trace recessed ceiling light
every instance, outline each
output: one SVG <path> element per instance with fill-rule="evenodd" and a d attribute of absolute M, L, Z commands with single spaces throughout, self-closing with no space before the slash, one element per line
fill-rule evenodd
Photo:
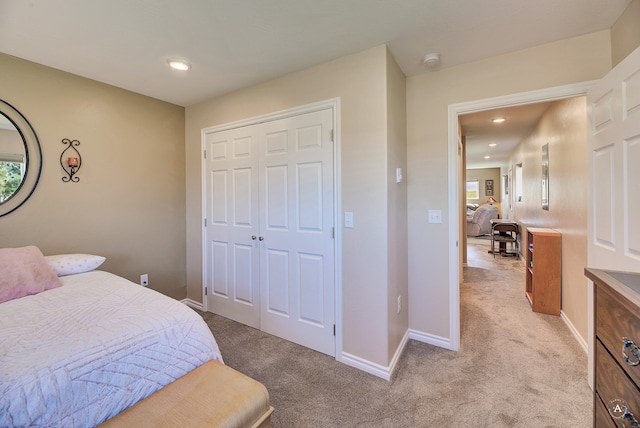
<path fill-rule="evenodd" d="M 484 159 L 490 159 L 490 156 L 486 155 L 488 156 L 484 156 Z"/>
<path fill-rule="evenodd" d="M 495 147 L 498 145 L 495 143 L 491 143 L 490 142 L 489 147 Z"/>
<path fill-rule="evenodd" d="M 190 69 L 190 64 L 183 60 L 171 59 L 167 61 L 168 64 L 172 69 L 182 71 L 186 71 Z"/>
<path fill-rule="evenodd" d="M 492 119 L 492 122 L 495 123 L 502 123 L 506 121 L 506 118 L 502 117 L 498 117 L 500 118 L 496 118 Z"/>

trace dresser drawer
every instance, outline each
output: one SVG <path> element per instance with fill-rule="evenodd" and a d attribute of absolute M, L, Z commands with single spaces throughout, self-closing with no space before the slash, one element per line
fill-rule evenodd
<path fill-rule="evenodd" d="M 605 406 L 602 402 L 598 394 L 596 392 L 595 396 L 594 417 L 594 427 L 599 428 L 616 428 L 616 425 Z"/>
<path fill-rule="evenodd" d="M 596 376 L 596 399 L 600 398 L 604 407 L 608 409 L 612 404 L 621 403 L 623 402 L 613 400 L 624 400 L 630 412 L 640 421 L 640 392 L 636 386 L 628 377 L 599 341 L 596 341 L 596 363 L 597 367 Z M 617 425 L 622 427 L 620 419 L 616 419 Z M 596 406 L 596 412 L 598 411 Z"/>
<path fill-rule="evenodd" d="M 625 362 L 623 356 L 623 347 L 624 343 L 622 338 L 626 337 L 640 347 L 640 319 L 635 313 L 639 310 L 623 297 L 612 291 L 608 292 L 600 287 L 596 287 L 595 291 L 596 317 L 596 335 L 636 384 L 640 385 L 640 365 L 633 366 Z M 626 354 L 630 356 L 632 361 L 636 361 L 629 349 Z"/>

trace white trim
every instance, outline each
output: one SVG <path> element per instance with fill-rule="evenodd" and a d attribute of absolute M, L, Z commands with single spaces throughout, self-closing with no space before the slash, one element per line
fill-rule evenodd
<path fill-rule="evenodd" d="M 449 241 L 457 245 L 449 245 L 449 315 L 450 349 L 458 350 L 460 346 L 460 313 L 459 266 L 460 262 L 458 249 L 459 229 L 458 225 L 460 213 L 458 206 L 458 164 L 457 160 L 458 152 L 457 148 L 458 140 L 458 115 L 473 113 L 487 110 L 563 99 L 571 97 L 586 95 L 587 91 L 594 85 L 596 81 L 590 81 L 497 97 L 448 105 L 448 158 L 449 230 Z"/>
<path fill-rule="evenodd" d="M 0 162 L 21 163 L 25 163 L 25 156 L 24 154 L 14 153 L 0 153 Z"/>
<path fill-rule="evenodd" d="M 453 350 L 457 350 L 457 348 L 454 348 L 452 343 L 450 339 L 435 335 L 434 335 L 411 329 L 409 331 L 409 339 L 418 341 L 432 345 L 447 349 Z"/>
<path fill-rule="evenodd" d="M 582 348 L 586 355 L 588 352 L 588 345 L 586 341 L 582 338 L 578 331 L 567 316 L 565 315 L 564 311 L 561 311 L 560 316 L 568 328 L 579 344 Z"/>
<path fill-rule="evenodd" d="M 343 352 L 339 361 L 342 363 L 368 373 L 386 380 L 390 380 L 391 376 L 389 367 L 386 367 L 369 361 L 351 354 Z"/>
<path fill-rule="evenodd" d="M 194 309 L 196 309 L 204 312 L 203 307 L 203 305 L 201 303 L 188 298 L 184 298 L 186 299 L 182 299 L 180 302 Z"/>
<path fill-rule="evenodd" d="M 390 377 L 393 376 L 400 358 L 404 352 L 409 339 L 409 330 L 407 330 L 404 335 L 394 354 L 394 355 L 389 364 L 389 371 Z"/>
<path fill-rule="evenodd" d="M 207 232 L 204 223 L 206 220 L 207 205 L 206 194 L 206 179 L 206 157 L 205 159 L 206 142 L 205 138 L 206 136 L 205 129 L 201 129 L 201 146 L 199 155 L 201 160 L 201 217 L 200 221 L 201 227 L 201 265 L 202 273 L 201 296 L 203 311 L 208 312 L 207 292 L 205 291 L 207 282 L 207 266 L 206 262 L 207 246 Z"/>
<path fill-rule="evenodd" d="M 340 97 L 327 101 L 331 102 L 333 110 L 334 130 L 333 134 L 334 146 L 334 233 L 335 241 L 334 245 L 335 253 L 335 273 L 334 277 L 335 289 L 334 300 L 335 298 L 335 309 L 334 320 L 336 328 L 335 331 L 335 350 L 336 360 L 340 362 L 343 349 L 343 304 L 342 281 L 342 262 L 343 258 L 342 247 L 342 228 L 341 215 L 342 209 L 341 200 L 341 191 L 342 187 L 341 180 L 341 108 Z"/>
<path fill-rule="evenodd" d="M 335 359 L 342 362 L 343 336 L 342 328 L 343 324 L 342 309 L 343 302 L 342 297 L 342 231 L 340 219 L 341 205 L 341 125 L 340 121 L 341 115 L 341 99 L 338 97 L 322 101 L 303 105 L 262 115 L 201 129 L 201 199 L 202 203 L 201 224 L 202 258 L 202 289 L 203 311 L 207 312 L 207 300 L 204 291 L 207 283 L 206 260 L 206 229 L 203 222 L 206 217 L 206 206 L 205 181 L 206 161 L 203 154 L 206 147 L 205 140 L 206 134 L 272 121 L 328 109 L 332 109 L 333 117 L 334 189 L 334 255 L 335 259 L 334 280 L 334 322 L 336 327 L 335 342 Z"/>
<path fill-rule="evenodd" d="M 202 130 L 202 136 L 206 133 L 211 133 L 253 125 L 282 119 L 290 117 L 328 109 L 337 109 L 340 103 L 340 97 L 303 105 L 262 115 L 236 121 L 204 128 Z"/>
<path fill-rule="evenodd" d="M 391 379 L 397 367 L 397 364 L 404 350 L 409 339 L 409 330 L 407 330 L 392 359 L 388 366 L 384 366 L 367 360 L 348 353 L 341 353 L 340 356 L 339 361 L 345 364 L 363 371 L 388 381 Z"/>

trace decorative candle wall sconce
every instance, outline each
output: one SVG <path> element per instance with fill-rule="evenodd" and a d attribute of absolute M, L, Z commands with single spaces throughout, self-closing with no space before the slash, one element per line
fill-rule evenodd
<path fill-rule="evenodd" d="M 80 142 L 76 140 L 70 140 L 65 138 L 61 142 L 67 146 L 60 155 L 60 163 L 67 176 L 62 177 L 62 182 L 79 182 L 79 177 L 75 176 L 79 170 L 82 162 L 80 154 L 76 147 L 80 145 Z"/>

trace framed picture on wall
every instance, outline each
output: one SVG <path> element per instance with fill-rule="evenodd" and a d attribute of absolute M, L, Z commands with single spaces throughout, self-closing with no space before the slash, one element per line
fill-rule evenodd
<path fill-rule="evenodd" d="M 493 196 L 494 188 L 494 182 L 491 178 L 490 180 L 485 180 L 485 195 L 488 196 Z"/>

